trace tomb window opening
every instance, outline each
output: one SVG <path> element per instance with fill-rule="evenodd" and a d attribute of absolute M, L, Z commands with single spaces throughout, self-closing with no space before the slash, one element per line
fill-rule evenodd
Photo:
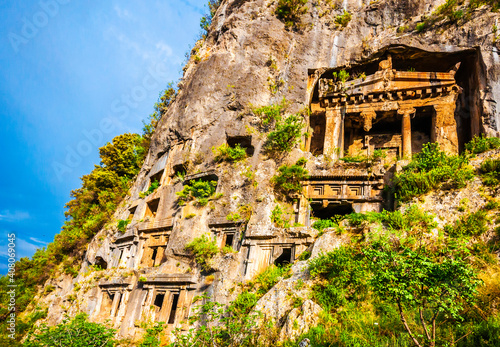
<path fill-rule="evenodd" d="M 148 217 L 155 218 L 158 209 L 160 198 L 152 200 L 151 201 L 147 203 L 147 207 L 145 217 Z"/>
<path fill-rule="evenodd" d="M 179 295 L 178 293 L 174 294 L 173 295 L 172 304 L 169 316 L 168 323 L 169 324 L 174 324 L 177 310 L 178 307 Z"/>
<path fill-rule="evenodd" d="M 282 249 L 282 253 L 274 262 L 275 265 L 278 266 L 285 266 L 293 262 L 292 255 L 292 248 L 288 247 Z"/>
<path fill-rule="evenodd" d="M 228 145 L 232 148 L 234 148 L 238 145 L 242 148 L 244 148 L 248 156 L 252 156 L 254 152 L 254 148 L 252 145 L 252 136 L 227 136 L 226 140 Z"/>
<path fill-rule="evenodd" d="M 344 216 L 354 212 L 353 207 L 352 209 L 352 204 L 348 203 L 330 203 L 325 207 L 320 204 L 311 204 L 311 216 L 316 219 L 337 219 L 341 216 Z"/>

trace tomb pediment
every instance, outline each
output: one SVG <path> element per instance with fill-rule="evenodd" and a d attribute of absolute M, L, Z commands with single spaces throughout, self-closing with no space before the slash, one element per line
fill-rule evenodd
<path fill-rule="evenodd" d="M 427 72 L 399 71 L 391 69 L 378 71 L 371 75 L 344 82 L 333 79 L 323 78 L 319 79 L 318 91 L 320 100 L 328 98 L 333 104 L 345 102 L 352 103 L 375 102 L 381 100 L 403 100 L 407 99 L 431 97 L 446 94 L 452 92 L 460 92 L 461 88 L 456 84 L 455 77 L 456 69 L 449 72 Z"/>
<path fill-rule="evenodd" d="M 161 274 L 154 276 L 148 276 L 145 282 L 143 282 L 145 287 L 163 285 L 180 285 L 182 284 L 187 285 L 196 284 L 197 282 L 193 276 L 189 274 Z"/>
<path fill-rule="evenodd" d="M 218 179 L 218 175 L 216 169 L 211 169 L 213 170 L 208 170 L 203 172 L 187 175 L 186 175 L 184 179 L 184 183 L 188 183 L 192 180 L 198 180 L 200 179 L 204 181 L 217 181 Z"/>

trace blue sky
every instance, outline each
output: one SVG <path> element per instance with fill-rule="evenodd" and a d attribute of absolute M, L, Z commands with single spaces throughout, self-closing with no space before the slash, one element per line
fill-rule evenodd
<path fill-rule="evenodd" d="M 199 19 L 206 10 L 206 0 L 120 1 L 86 1 L 68 0 L 14 1 L 0 0 L 0 130 L 0 145 L 2 149 L 0 180 L 0 273 L 6 272 L 7 233 L 15 233 L 17 237 L 16 251 L 18 257 L 31 256 L 37 247 L 42 247 L 52 240 L 64 222 L 64 205 L 70 198 L 70 191 L 80 186 L 80 177 L 90 172 L 99 161 L 98 148 L 119 134 L 127 132 L 141 132 L 142 121 L 151 113 L 160 91 L 164 89 L 169 81 L 175 81 L 180 77 L 185 56 L 200 34 Z"/>

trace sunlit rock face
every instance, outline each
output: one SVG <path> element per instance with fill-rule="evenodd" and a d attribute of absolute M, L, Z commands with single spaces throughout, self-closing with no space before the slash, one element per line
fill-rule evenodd
<path fill-rule="evenodd" d="M 350 212 L 379 211 L 393 203 L 382 192 L 398 165 L 420 151 L 425 142 L 438 142 L 448 153 L 459 153 L 473 136 L 482 133 L 497 137 L 500 129 L 500 111 L 499 50 L 490 30 L 500 16 L 483 7 L 473 11 L 470 20 L 457 24 L 439 23 L 421 32 L 414 30 L 422 15 L 431 13 L 442 1 L 346 1 L 338 8 L 312 1 L 298 24 L 287 28 L 274 14 L 276 2 L 261 0 L 225 0 L 219 8 L 205 40 L 197 44 L 186 67 L 178 95 L 159 122 L 147 159 L 127 197 L 115 213 L 115 220 L 99 232 L 88 247 L 78 278 L 53 279 L 57 290 L 39 300 L 49 305 L 47 321 L 51 324 L 60 323 L 64 313 L 71 315 L 84 311 L 96 322 L 110 320 L 121 336 L 139 338 L 142 333 L 141 322 L 165 321 L 169 330 L 190 328 L 187 322 L 193 311 L 193 298 L 204 293 L 225 305 L 238 295 L 237 284 L 251 279 L 271 264 L 294 263 L 304 251 L 313 251 L 313 256 L 348 242 L 329 231 L 318 239 L 318 232 L 310 227 L 312 220 Z M 259 117 L 252 113 L 253 108 L 281 102 L 284 97 L 288 103 L 287 114 L 302 112 L 307 131 L 298 147 L 280 156 L 270 156 L 264 151 L 266 136 L 262 132 Z M 290 227 L 279 227 L 270 219 L 278 199 L 270 179 L 282 164 L 292 164 L 302 157 L 308 159 L 309 178 L 303 182 L 303 192 L 291 199 L 286 213 Z M 308 280 L 308 275 L 303 263 L 297 263 L 291 278 L 279 284 L 257 304 L 285 328 L 285 337 L 297 315 L 284 291 L 293 290 L 293 280 Z M 208 235 L 220 249 L 231 247 L 232 251 L 215 255 L 208 269 L 199 266 L 185 245 L 201 235 Z M 213 182 L 214 192 L 205 207 L 194 201 L 180 204 L 178 193 L 194 181 Z M 239 163 L 215 162 L 212 148 L 223 144 L 244 147 L 248 157 Z M 372 156 L 378 150 L 386 151 L 387 156 L 373 163 L 345 163 L 338 160 L 344 156 Z M 334 22 L 345 8 L 353 18 L 343 28 Z M 117 230 L 116 220 L 131 220 L 124 233 Z M 306 301 L 303 309 L 317 315 L 318 309 L 314 303 Z M 301 332 L 317 320 L 299 318 Z M 160 187 L 148 196 L 144 194 L 155 180 Z"/>

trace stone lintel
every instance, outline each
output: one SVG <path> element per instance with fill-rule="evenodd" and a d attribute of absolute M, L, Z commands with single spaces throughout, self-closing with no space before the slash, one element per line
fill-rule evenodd
<path fill-rule="evenodd" d="M 188 181 L 200 179 L 207 180 L 211 180 L 218 181 L 219 174 L 218 176 L 217 170 L 213 169 L 212 170 L 208 170 L 204 172 L 192 174 L 190 175 L 186 175 L 184 179 L 183 184 L 186 184 L 190 182 Z"/>
<path fill-rule="evenodd" d="M 187 285 L 196 284 L 197 282 L 192 275 L 186 274 L 163 274 L 159 275 L 153 276 L 148 276 L 146 281 L 144 283 L 145 286 L 158 285 L 164 284 L 167 285 Z"/>
<path fill-rule="evenodd" d="M 224 217 L 218 217 L 216 218 L 211 218 L 208 222 L 208 226 L 212 228 L 223 227 L 240 227 L 245 221 L 242 219 L 235 221 L 230 221 L 228 220 Z"/>

